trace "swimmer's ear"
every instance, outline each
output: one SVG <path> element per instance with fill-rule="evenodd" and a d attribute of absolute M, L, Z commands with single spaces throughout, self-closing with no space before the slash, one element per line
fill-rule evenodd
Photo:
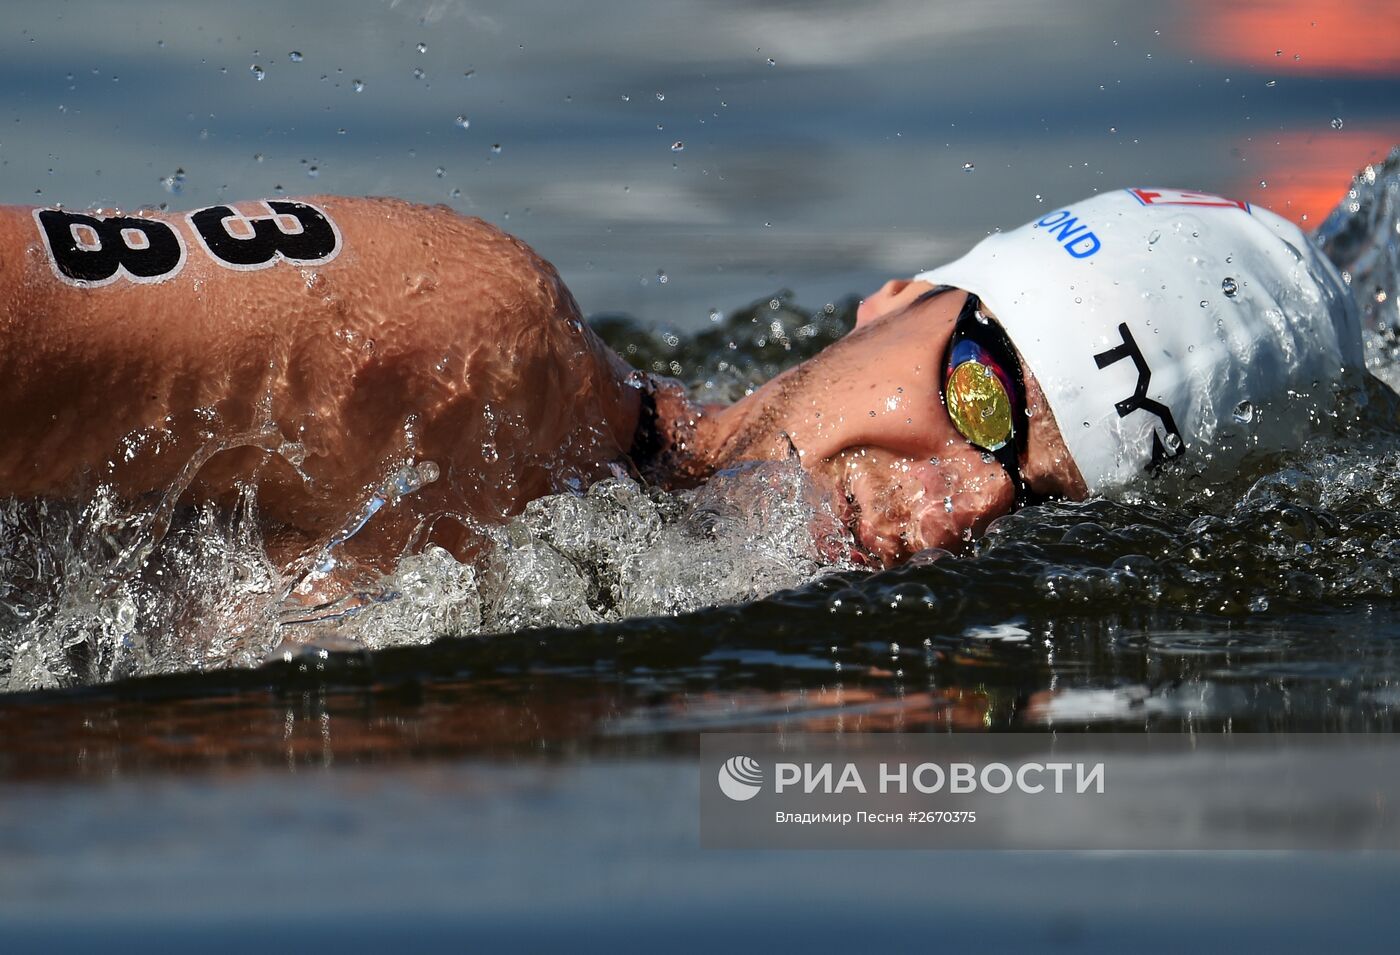
<path fill-rule="evenodd" d="M 921 295 L 935 287 L 928 282 L 908 279 L 894 279 L 887 282 L 876 292 L 862 300 L 857 310 L 856 321 L 857 329 L 903 310 Z"/>

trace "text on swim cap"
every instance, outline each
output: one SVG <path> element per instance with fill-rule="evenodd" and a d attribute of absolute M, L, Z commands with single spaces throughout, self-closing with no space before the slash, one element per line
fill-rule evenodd
<path fill-rule="evenodd" d="M 1140 409 L 1157 417 L 1171 440 L 1165 443 L 1157 431 L 1153 428 L 1151 456 L 1146 470 L 1156 471 L 1168 460 L 1184 453 L 1185 445 L 1170 409 L 1165 405 L 1147 397 L 1151 376 L 1151 371 L 1127 324 L 1122 322 L 1117 326 L 1123 343 L 1093 356 L 1097 367 L 1101 370 L 1129 357 L 1138 372 L 1133 394 L 1114 405 L 1120 419 Z"/>
<path fill-rule="evenodd" d="M 1151 189 L 1132 188 L 1125 190 L 1143 206 L 1182 206 L 1228 208 L 1239 209 L 1252 214 L 1252 210 L 1247 202 L 1231 199 L 1214 194 L 1194 191 L 1159 188 Z"/>
<path fill-rule="evenodd" d="M 1065 209 L 1047 215 L 1035 223 L 1035 228 L 1045 228 L 1070 255 L 1079 259 L 1087 258 L 1099 251 L 1103 244 L 1087 224 L 1081 223 L 1078 218 Z"/>

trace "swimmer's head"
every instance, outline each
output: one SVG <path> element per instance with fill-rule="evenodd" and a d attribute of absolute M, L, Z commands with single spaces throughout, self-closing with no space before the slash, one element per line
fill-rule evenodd
<path fill-rule="evenodd" d="M 830 492 L 861 546 L 880 563 L 895 563 L 924 547 L 954 548 L 1025 499 L 1111 493 L 1147 478 L 1169 460 L 1188 467 L 1226 466 L 1245 450 L 1296 446 L 1309 429 L 1309 409 L 1327 401 L 1346 371 L 1362 369 L 1359 323 L 1354 304 L 1333 269 L 1295 227 L 1266 211 L 1204 194 L 1164 190 L 1136 190 L 1101 195 L 984 241 L 955 263 L 910 279 L 890 282 L 860 305 L 856 331 L 814 358 L 772 381 L 710 422 L 708 456 L 717 464 L 797 453 L 804 468 Z M 977 353 L 975 369 L 996 379 L 979 413 L 1011 421 L 1010 454 L 989 431 L 949 413 L 949 380 L 970 294 L 981 300 L 978 318 L 1006 333 L 988 338 L 990 359 Z"/>
<path fill-rule="evenodd" d="M 956 288 L 934 296 L 904 295 L 907 283 L 894 282 L 869 299 L 859 328 L 800 366 L 782 374 L 734 406 L 711 413 L 704 435 L 709 458 L 716 465 L 795 454 L 817 485 L 828 493 L 862 549 L 877 563 L 894 564 L 925 548 L 955 549 L 982 532 L 992 519 L 1013 509 L 1018 499 L 1017 481 L 990 433 L 968 438 L 950 416 L 944 397 L 948 360 L 969 296 Z M 1007 449 L 1016 452 L 1014 467 L 1027 497 L 1084 497 L 1085 491 L 1032 369 L 1023 366 L 1012 390 L 1023 433 L 1013 436 Z M 995 315 L 983 308 L 983 317 L 994 323 Z"/>
<path fill-rule="evenodd" d="M 1356 305 L 1332 266 L 1296 227 L 1265 209 L 1208 194 L 1167 189 L 1116 190 L 1052 212 L 1014 231 L 990 237 L 958 261 L 918 276 L 920 282 L 955 284 L 979 292 L 1037 375 L 1079 472 L 1091 493 L 1106 493 L 1133 484 L 1175 459 L 1189 471 L 1228 466 L 1250 449 L 1276 450 L 1298 445 L 1310 430 L 1310 411 L 1333 404 L 1335 385 L 1364 366 Z"/>

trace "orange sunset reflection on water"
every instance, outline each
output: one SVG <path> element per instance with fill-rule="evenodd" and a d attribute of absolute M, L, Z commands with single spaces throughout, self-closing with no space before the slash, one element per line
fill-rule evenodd
<path fill-rule="evenodd" d="M 1223 64 L 1273 71 L 1269 78 L 1285 93 L 1288 79 L 1309 77 L 1400 78 L 1400 0 L 1201 0 L 1192 10 L 1191 23 L 1181 36 L 1190 50 Z M 1351 176 L 1364 164 L 1381 161 L 1400 140 L 1400 124 L 1349 119 L 1343 115 L 1317 117 L 1314 128 L 1256 132 L 1234 144 L 1242 160 L 1240 176 L 1229 186 L 1229 194 L 1264 206 L 1312 228 L 1345 196 Z"/>
<path fill-rule="evenodd" d="M 1230 196 L 1259 204 L 1307 228 L 1316 228 L 1346 194 L 1352 177 L 1362 165 L 1382 161 L 1394 145 L 1400 144 L 1400 131 L 1378 126 L 1354 131 L 1309 133 L 1297 132 L 1282 134 L 1267 141 L 1256 140 L 1240 146 L 1241 154 L 1248 156 L 1247 170 L 1227 191 Z"/>

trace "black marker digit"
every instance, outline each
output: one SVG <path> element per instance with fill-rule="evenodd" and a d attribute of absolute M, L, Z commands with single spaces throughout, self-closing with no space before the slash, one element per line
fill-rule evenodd
<path fill-rule="evenodd" d="M 135 282 L 144 283 L 163 281 L 179 272 L 185 260 L 184 244 L 175 230 L 162 221 L 124 216 L 101 217 L 52 209 L 36 209 L 34 213 L 55 275 L 65 283 L 86 286 L 101 286 L 115 281 L 122 275 Z"/>
<path fill-rule="evenodd" d="M 188 221 L 206 250 L 222 266 L 240 270 L 254 270 L 268 267 L 281 260 L 300 265 L 321 264 L 330 261 L 340 250 L 339 232 L 325 214 L 309 204 L 291 201 L 267 200 L 263 202 L 272 214 L 267 216 L 244 216 L 228 206 L 215 206 L 189 213 Z M 229 220 L 242 221 L 247 235 L 236 235 L 226 226 Z M 285 230 L 279 220 L 288 218 L 295 222 L 296 228 L 291 231 Z"/>

